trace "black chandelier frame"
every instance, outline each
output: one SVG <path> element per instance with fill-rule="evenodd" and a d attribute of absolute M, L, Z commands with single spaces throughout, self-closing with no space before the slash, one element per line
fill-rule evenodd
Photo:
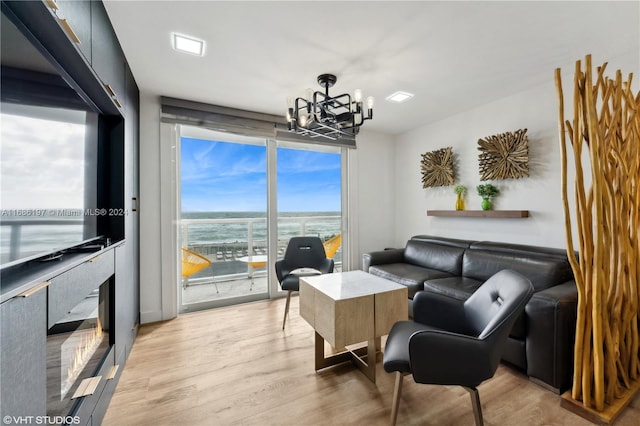
<path fill-rule="evenodd" d="M 337 77 L 332 74 L 321 74 L 317 79 L 319 85 L 324 88 L 324 92 L 316 91 L 307 99 L 298 96 L 293 102 L 289 101 L 287 118 L 289 131 L 314 138 L 320 137 L 335 140 L 341 137 L 355 137 L 365 121 L 373 119 L 373 97 L 369 99 L 365 116 L 362 99 L 356 99 L 347 93 L 332 97 L 329 93 L 329 89 L 337 82 Z"/>

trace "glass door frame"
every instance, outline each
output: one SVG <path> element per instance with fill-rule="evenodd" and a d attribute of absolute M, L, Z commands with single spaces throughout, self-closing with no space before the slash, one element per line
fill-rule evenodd
<path fill-rule="evenodd" d="M 175 167 L 177 179 L 175 190 L 178 207 L 175 218 L 177 249 L 175 256 L 176 268 L 180 276 L 179 264 L 181 257 L 182 226 L 181 213 L 181 167 L 182 163 L 181 154 L 181 145 L 183 137 L 214 141 L 217 140 L 227 143 L 247 144 L 257 146 L 264 146 L 267 159 L 267 166 L 264 172 L 268 179 L 269 166 L 268 151 L 268 139 L 263 137 L 245 136 L 211 130 L 194 126 L 177 125 L 176 156 Z M 226 298 L 209 300 L 186 304 L 183 300 L 182 277 L 178 276 L 177 284 L 178 310 L 179 314 L 213 308 L 267 299 L 271 297 L 271 291 L 270 286 L 272 273 L 271 268 L 267 267 L 267 292 L 254 292 Z M 267 183 L 267 201 L 264 207 L 267 214 L 267 245 L 269 242 L 271 233 L 268 227 L 269 192 Z M 268 266 L 272 263 L 271 251 L 268 247 L 267 252 Z"/>
<path fill-rule="evenodd" d="M 161 197 L 160 204 L 161 241 L 166 241 L 161 246 L 161 299 L 162 319 L 174 318 L 182 312 L 181 279 L 178 261 L 180 254 L 180 228 L 179 223 L 180 213 L 180 146 L 181 124 L 161 123 L 160 130 L 160 164 L 170 169 L 169 173 L 162 173 L 160 177 L 161 194 L 168 194 Z M 268 291 L 267 297 L 271 299 L 285 296 L 287 292 L 281 290 L 273 267 L 277 254 L 277 233 L 269 230 L 277 228 L 278 219 L 277 200 L 277 141 L 275 137 L 265 137 L 267 153 L 267 230 L 269 263 L 267 269 Z M 350 174 L 348 166 L 352 163 L 350 149 L 344 147 L 340 149 L 341 161 L 341 198 L 342 264 L 342 271 L 351 270 L 353 261 L 350 252 L 351 235 L 348 217 L 351 209 L 349 189 Z M 214 308 L 216 304 L 198 306 L 201 309 Z M 203 130 L 208 130 L 195 126 L 188 126 Z M 259 297 L 254 300 L 260 300 L 265 298 Z"/>

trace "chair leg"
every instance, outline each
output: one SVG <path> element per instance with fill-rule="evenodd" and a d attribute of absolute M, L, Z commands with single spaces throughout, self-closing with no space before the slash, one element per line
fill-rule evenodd
<path fill-rule="evenodd" d="M 285 328 L 286 319 L 289 311 L 290 301 L 292 290 L 289 290 L 287 296 L 283 321 L 282 329 L 284 330 Z"/>
<path fill-rule="evenodd" d="M 216 288 L 216 293 L 219 293 L 219 290 L 216 282 L 215 281 L 214 273 L 213 268 L 213 266 L 211 266 L 212 272 L 212 281 L 214 284 Z"/>
<path fill-rule="evenodd" d="M 395 381 L 394 394 L 392 404 L 391 416 L 390 421 L 391 426 L 395 426 L 396 424 L 397 418 L 400 399 L 401 397 L 403 381 L 404 373 L 396 372 L 396 377 Z"/>
<path fill-rule="evenodd" d="M 470 395 L 473 408 L 475 423 L 476 426 L 483 426 L 483 420 L 482 411 L 479 394 L 476 388 L 463 387 L 468 391 Z"/>

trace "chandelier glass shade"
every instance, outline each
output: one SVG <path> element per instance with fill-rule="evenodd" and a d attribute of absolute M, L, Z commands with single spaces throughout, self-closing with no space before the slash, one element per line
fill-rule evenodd
<path fill-rule="evenodd" d="M 353 97 L 347 93 L 333 97 L 329 95 L 329 88 L 333 86 L 337 80 L 337 76 L 330 74 L 321 74 L 317 79 L 320 86 L 324 88 L 324 92 L 307 89 L 306 98 L 287 98 L 288 107 L 287 118 L 289 131 L 314 138 L 319 137 L 335 140 L 342 137 L 355 137 L 364 121 L 372 119 L 374 99 L 370 96 L 366 100 L 366 111 L 362 99 L 362 93 L 359 89 L 355 91 Z"/>

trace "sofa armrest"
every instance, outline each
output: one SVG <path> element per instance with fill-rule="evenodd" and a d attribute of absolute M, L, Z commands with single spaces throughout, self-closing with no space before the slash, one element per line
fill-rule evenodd
<path fill-rule="evenodd" d="M 413 299 L 413 317 L 414 321 L 427 325 L 448 330 L 457 333 L 463 333 L 467 332 L 464 320 L 464 302 L 454 298 L 445 295 L 423 291 L 417 291 Z"/>
<path fill-rule="evenodd" d="M 379 251 L 372 252 L 368 253 L 364 253 L 362 259 L 362 271 L 368 272 L 370 266 L 381 264 L 400 263 L 404 261 L 404 247 L 399 249 L 390 249 Z"/>
<path fill-rule="evenodd" d="M 573 359 L 577 305 L 577 289 L 574 280 L 535 293 L 525 308 L 528 324 L 528 331 L 526 341 L 527 375 L 534 379 L 542 385 L 560 394 L 571 386 L 573 369 Z"/>

